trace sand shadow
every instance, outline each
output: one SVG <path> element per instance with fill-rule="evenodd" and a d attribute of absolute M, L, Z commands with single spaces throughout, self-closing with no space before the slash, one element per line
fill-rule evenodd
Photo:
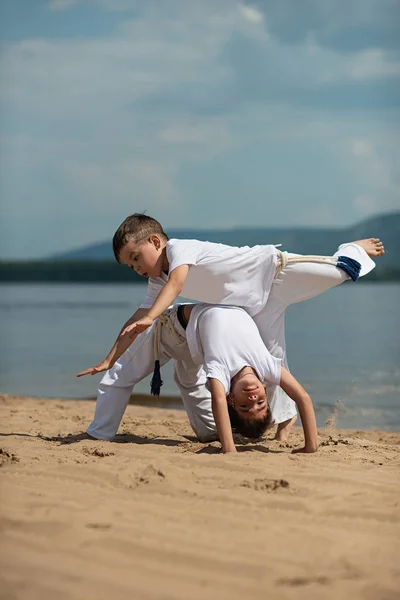
<path fill-rule="evenodd" d="M 150 444 L 169 446 L 179 446 L 187 444 L 187 441 L 155 437 L 142 436 L 135 434 L 117 434 L 111 441 L 111 443 L 126 443 L 143 445 Z"/>
<path fill-rule="evenodd" d="M 189 443 L 195 442 L 200 444 L 201 442 L 195 436 L 187 435 L 182 436 L 184 440 L 169 439 L 165 438 L 141 436 L 136 434 L 117 434 L 112 440 L 103 440 L 95 438 L 85 432 L 81 432 L 76 434 L 68 434 L 64 436 L 45 436 L 41 434 L 32 434 L 11 432 L 13 433 L 0 433 L 0 437 L 24 437 L 37 438 L 44 441 L 55 442 L 61 445 L 68 445 L 85 441 L 104 442 L 122 444 L 153 445 L 161 445 L 169 447 L 184 447 Z M 271 449 L 261 445 L 248 444 L 246 445 L 236 445 L 237 452 L 258 452 L 276 454 L 284 453 L 284 451 Z M 194 454 L 218 454 L 222 453 L 222 447 L 209 444 L 204 447 L 194 452 Z"/>
<path fill-rule="evenodd" d="M 47 436 L 40 434 L 17 433 L 14 432 L 10 433 L 0 433 L 0 437 L 24 437 L 37 438 L 44 441 L 55 442 L 61 445 L 68 445 L 85 441 L 103 442 L 124 444 L 126 443 L 142 445 L 150 444 L 154 445 L 175 446 L 185 446 L 189 442 L 186 440 L 179 440 L 155 437 L 142 436 L 135 434 L 117 434 L 112 440 L 103 440 L 95 438 L 85 432 L 81 432 L 76 434 L 68 434 L 64 436 Z"/>
<path fill-rule="evenodd" d="M 1 433 L 0 431 L 0 437 L 23 437 L 36 438 L 41 439 L 45 441 L 51 441 L 54 439 L 53 438 L 39 434 L 18 433 L 17 432 L 5 433 Z"/>
<path fill-rule="evenodd" d="M 182 437 L 186 439 L 188 441 L 194 443 L 201 443 L 199 439 L 196 436 L 188 434 L 182 434 Z"/>
<path fill-rule="evenodd" d="M 281 450 L 274 450 L 264 446 L 248 444 L 249 445 L 236 445 L 237 453 L 250 452 L 258 452 L 270 454 L 280 454 L 285 452 Z M 222 454 L 222 448 L 211 445 L 209 445 L 195 452 L 195 454 Z"/>
<path fill-rule="evenodd" d="M 0 433 L 0 437 L 23 437 L 36 438 L 40 439 L 44 441 L 57 442 L 61 445 L 66 444 L 70 444 L 86 440 L 99 441 L 103 440 L 97 440 L 89 435 L 85 432 L 81 432 L 77 434 L 68 434 L 65 436 L 46 436 L 42 434 L 37 434 L 19 433 L 14 432 L 10 433 Z"/>
<path fill-rule="evenodd" d="M 84 441 L 102 442 L 122 444 L 134 444 L 143 445 L 150 444 L 154 445 L 175 446 L 184 445 L 188 442 L 183 441 L 161 438 L 157 437 L 153 438 L 145 436 L 141 436 L 136 434 L 117 434 L 113 439 L 109 440 L 96 439 L 85 432 L 77 434 L 68 434 L 65 436 L 40 437 L 49 441 L 57 442 L 61 445 L 67 445 Z"/>

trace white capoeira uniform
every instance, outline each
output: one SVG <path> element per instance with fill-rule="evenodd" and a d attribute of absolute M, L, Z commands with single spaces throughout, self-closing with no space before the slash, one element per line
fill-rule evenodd
<path fill-rule="evenodd" d="M 191 299 L 211 304 L 222 304 L 239 306 L 251 315 L 256 323 L 265 346 L 273 356 L 282 359 L 282 365 L 288 368 L 284 330 L 284 315 L 288 306 L 316 296 L 350 279 L 346 271 L 336 265 L 339 256 L 345 256 L 358 262 L 360 267 L 359 276 L 364 276 L 374 268 L 375 264 L 362 247 L 352 243 L 342 244 L 332 257 L 308 257 L 296 254 L 282 253 L 273 245 L 236 248 L 220 244 L 195 240 L 171 240 L 167 241 L 166 252 L 169 263 L 169 272 L 183 264 L 188 264 L 190 268 L 181 295 Z M 295 407 L 293 402 L 281 388 L 268 384 L 267 389 L 271 404 L 275 407 L 274 414 L 275 423 L 283 422 L 295 414 Z M 150 308 L 168 280 L 168 275 L 163 274 L 159 277 L 149 279 L 146 297 L 140 308 Z"/>
<path fill-rule="evenodd" d="M 264 344 L 254 320 L 242 309 L 237 307 L 205 304 L 198 304 L 193 307 L 186 331 L 188 344 L 193 361 L 198 364 L 203 364 L 207 378 L 213 378 L 219 380 L 222 384 L 226 395 L 230 392 L 232 378 L 248 365 L 254 369 L 262 383 L 280 386 L 282 359 L 273 357 Z M 283 415 L 285 421 L 291 418 L 297 413 L 294 401 L 284 407 L 278 406 L 276 399 L 269 399 L 271 414 L 271 425 L 276 424 Z"/>
<path fill-rule="evenodd" d="M 250 316 L 242 308 L 200 304 L 193 307 L 186 332 L 177 318 L 177 306 L 168 310 L 153 326 L 138 336 L 129 348 L 103 377 L 99 385 L 94 419 L 87 431 L 93 438 L 109 440 L 115 436 L 129 401 L 134 385 L 153 372 L 155 357 L 163 365 L 171 358 L 176 360 L 174 378 L 180 390 L 184 406 L 191 425 L 199 440 L 205 442 L 217 439 L 215 423 L 212 412 L 211 399 L 206 380 L 212 377 L 221 379 L 228 394 L 231 378 L 245 365 L 253 366 L 264 382 L 279 385 L 281 360 L 271 356 L 262 341 L 256 325 Z M 278 397 L 270 402 L 271 424 L 280 423 L 279 418 L 289 419 L 297 413 L 292 401 L 284 408 L 276 403 L 286 401 Z M 229 367 L 223 373 L 223 367 Z"/>
<path fill-rule="evenodd" d="M 194 250 L 198 243 L 203 251 L 202 261 L 206 263 L 203 269 L 201 286 L 185 287 L 181 295 L 196 299 L 193 293 L 207 297 L 209 303 L 214 304 L 217 296 L 212 284 L 218 282 L 219 293 L 225 294 L 224 299 L 229 306 L 231 299 L 241 300 L 247 303 L 253 301 L 258 310 L 254 314 L 254 309 L 242 306 L 254 319 L 266 348 L 288 368 L 284 330 L 284 317 L 287 306 L 313 297 L 349 279 L 348 275 L 329 261 L 290 263 L 301 255 L 287 254 L 288 264 L 280 270 L 280 252 L 273 246 L 259 246 L 248 249 L 237 249 L 227 246 L 194 240 Z M 155 358 L 154 347 L 156 324 L 140 334 L 110 370 L 106 372 L 99 386 L 94 419 L 87 432 L 97 439 L 112 439 L 116 434 L 134 385 L 153 372 Z M 176 317 L 176 308 L 167 311 L 173 323 L 173 328 L 178 337 L 166 327 L 161 328 L 160 364 L 164 364 L 171 358 L 176 360 L 174 377 L 182 396 L 183 403 L 193 429 L 201 442 L 215 439 L 216 428 L 211 409 L 211 398 L 206 386 L 206 375 L 203 369 L 190 358 L 185 332 Z M 272 415 L 272 423 L 281 423 L 296 415 L 296 405 L 277 384 L 266 383 Z M 355 244 L 343 244 L 332 257 L 343 255 L 358 261 L 361 266 L 360 277 L 366 274 L 376 266 L 362 248 Z M 149 308 L 169 278 L 163 275 L 158 278 L 150 278 L 146 298 L 140 307 Z M 217 256 L 217 272 L 209 276 L 209 264 L 213 264 L 213 254 Z M 180 265 L 173 262 L 176 254 L 169 252 L 170 270 Z M 192 252 L 191 259 L 187 253 L 180 264 L 191 264 L 195 259 Z M 264 276 L 268 291 L 259 288 Z M 226 283 L 224 272 L 229 268 L 231 275 Z M 266 264 L 261 260 L 267 255 Z M 240 251 L 235 259 L 235 250 Z M 224 259 L 228 263 L 223 267 Z"/>
<path fill-rule="evenodd" d="M 343 256 L 348 260 L 357 261 L 360 272 L 356 275 L 364 275 L 374 268 L 375 264 L 361 247 L 355 244 L 343 244 L 333 256 L 317 257 L 285 253 L 271 245 L 248 247 L 235 247 L 214 243 L 195 240 L 180 240 L 172 239 L 167 242 L 166 253 L 169 265 L 169 273 L 148 280 L 147 294 L 140 308 L 150 308 L 167 282 L 171 271 L 182 265 L 189 265 L 189 270 L 180 295 L 194 301 L 214 304 L 236 306 L 243 308 L 253 318 L 257 316 L 259 327 L 269 326 L 267 304 L 272 288 L 276 289 L 279 279 L 289 281 L 290 289 L 296 291 L 295 302 L 310 298 L 348 279 L 349 275 L 344 269 L 349 266 L 337 259 Z M 266 320 L 260 317 L 265 314 Z"/>
<path fill-rule="evenodd" d="M 312 298 L 349 279 L 346 272 L 328 263 L 306 262 L 290 263 L 281 270 L 273 282 L 266 305 L 258 314 L 253 317 L 264 343 L 273 356 L 282 359 L 282 365 L 288 369 L 284 324 L 285 311 L 290 305 Z M 294 403 L 281 388 L 273 385 L 267 385 L 269 400 L 275 407 L 274 417 L 277 423 L 285 421 L 288 414 L 292 414 L 295 409 Z M 360 277 L 368 273 L 375 267 L 375 263 L 361 247 L 354 243 L 342 244 L 333 256 L 346 256 L 359 262 L 361 266 Z M 294 260 L 301 255 L 287 253 L 287 257 Z"/>
<path fill-rule="evenodd" d="M 129 401 L 134 385 L 153 372 L 155 357 L 155 344 L 157 335 L 158 321 L 156 321 L 151 328 L 140 334 L 126 351 L 104 375 L 99 385 L 94 419 L 87 430 L 88 434 L 97 439 L 110 440 L 115 436 Z M 217 439 L 216 429 L 211 406 L 211 396 L 206 386 L 207 379 L 202 366 L 195 364 L 191 358 L 186 339 L 186 333 L 177 318 L 177 306 L 165 312 L 167 318 L 159 331 L 159 358 L 161 366 L 171 359 L 175 359 L 174 379 L 180 391 L 184 407 L 192 427 L 199 440 L 205 442 Z"/>

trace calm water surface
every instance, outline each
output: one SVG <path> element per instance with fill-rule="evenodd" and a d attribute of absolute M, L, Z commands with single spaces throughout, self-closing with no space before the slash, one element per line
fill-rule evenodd
<path fill-rule="evenodd" d="M 289 363 L 292 371 L 310 393 L 316 406 L 318 422 L 321 426 L 336 405 L 339 426 L 400 430 L 400 353 L 399 328 L 400 284 L 345 284 L 313 299 L 291 307 L 287 312 L 286 329 Z M 0 285 L 0 391 L 5 393 L 49 397 L 77 398 L 94 397 L 100 376 L 77 379 L 74 375 L 81 369 L 92 366 L 106 355 L 122 325 L 136 309 L 144 295 L 145 287 L 141 285 L 87 285 L 62 284 L 58 285 Z M 163 367 L 163 394 L 177 394 L 170 364 Z M 136 392 L 149 393 L 149 379 L 136 386 Z"/>

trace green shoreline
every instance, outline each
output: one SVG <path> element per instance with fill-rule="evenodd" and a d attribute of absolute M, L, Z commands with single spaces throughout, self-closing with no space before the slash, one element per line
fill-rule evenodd
<path fill-rule="evenodd" d="M 70 283 L 80 283 L 84 284 L 97 283 L 132 284 L 145 284 L 144 279 L 129 269 L 123 268 L 114 261 L 84 260 L 48 260 L 44 261 L 0 261 L 0 283 L 45 283 L 49 284 Z M 370 273 L 363 282 L 400 282 L 400 267 L 394 266 L 381 266 Z"/>

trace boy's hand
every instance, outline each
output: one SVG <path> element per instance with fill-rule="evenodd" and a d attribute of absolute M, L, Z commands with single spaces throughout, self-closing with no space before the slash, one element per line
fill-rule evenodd
<path fill-rule="evenodd" d="M 110 365 L 109 361 L 104 360 L 100 363 L 88 369 L 84 370 L 80 372 L 75 376 L 80 377 L 87 375 L 94 375 L 101 372 L 105 371 L 109 369 L 111 365 Z"/>
<path fill-rule="evenodd" d="M 127 327 L 122 331 L 121 336 L 129 335 L 129 339 L 134 339 L 138 334 L 143 332 L 153 324 L 154 319 L 148 316 L 146 316 L 134 322 Z"/>

